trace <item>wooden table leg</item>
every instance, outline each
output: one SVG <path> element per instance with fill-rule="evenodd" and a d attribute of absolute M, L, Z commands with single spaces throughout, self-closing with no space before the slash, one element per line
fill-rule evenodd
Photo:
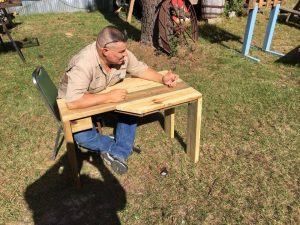
<path fill-rule="evenodd" d="M 165 110 L 164 124 L 164 128 L 165 132 L 170 138 L 174 138 L 174 133 L 175 117 L 175 108 L 173 108 Z"/>
<path fill-rule="evenodd" d="M 128 10 L 127 22 L 130 23 L 131 23 L 131 21 L 133 10 L 135 0 L 130 0 L 129 11 Z"/>
<path fill-rule="evenodd" d="M 188 106 L 188 116 L 187 137 L 187 153 L 188 155 L 195 163 L 199 161 L 200 143 L 200 139 L 201 121 L 202 101 L 202 97 L 197 100 L 189 103 Z"/>
<path fill-rule="evenodd" d="M 70 121 L 67 121 L 63 123 L 65 138 L 68 156 L 72 172 L 74 181 L 77 188 L 80 188 L 81 186 L 80 179 L 80 175 L 79 171 L 77 158 L 74 143 L 71 127 Z"/>

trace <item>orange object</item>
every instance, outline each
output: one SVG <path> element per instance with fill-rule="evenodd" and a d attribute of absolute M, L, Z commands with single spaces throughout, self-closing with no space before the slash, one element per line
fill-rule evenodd
<path fill-rule="evenodd" d="M 171 3 L 173 7 L 174 11 L 172 18 L 174 21 L 178 21 L 180 19 L 185 19 L 189 18 L 189 15 L 188 8 L 187 8 L 184 0 L 171 0 Z"/>

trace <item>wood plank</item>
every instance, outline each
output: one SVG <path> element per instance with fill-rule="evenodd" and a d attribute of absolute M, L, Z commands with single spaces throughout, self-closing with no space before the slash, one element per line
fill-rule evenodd
<path fill-rule="evenodd" d="M 298 15 L 300 15 L 300 11 L 292 10 L 294 9 L 282 8 L 284 7 L 280 8 L 280 12 L 281 11 L 292 13 Z"/>
<path fill-rule="evenodd" d="M 294 15 L 298 15 L 299 17 L 300 7 L 300 0 L 299 0 L 297 4 L 296 4 L 292 10 L 293 11 L 289 13 L 285 21 L 288 22 L 290 22 L 288 21 L 294 17 Z"/>
<path fill-rule="evenodd" d="M 175 130 L 174 131 L 175 123 L 175 108 L 173 108 L 165 110 L 164 127 L 165 132 L 170 138 L 174 138 L 174 134 Z"/>
<path fill-rule="evenodd" d="M 254 8 L 256 5 L 256 0 L 249 0 L 248 5 L 248 9 L 254 9 Z"/>
<path fill-rule="evenodd" d="M 106 93 L 112 90 L 117 89 L 125 89 L 130 93 L 143 90 L 149 89 L 151 88 L 164 86 L 166 86 L 161 83 L 156 82 L 143 79 L 134 77 L 128 77 L 130 78 L 126 78 L 122 81 L 112 86 L 108 87 L 104 90 L 98 93 Z M 164 75 L 169 71 L 166 70 L 158 72 L 161 74 Z M 177 82 L 178 83 L 182 82 L 183 81 L 179 78 Z"/>
<path fill-rule="evenodd" d="M 281 6 L 285 5 L 286 4 L 286 0 L 281 0 L 280 2 Z M 300 1 L 299 2 L 300 4 Z"/>
<path fill-rule="evenodd" d="M 201 122 L 202 100 L 202 98 L 199 98 L 199 99 L 193 102 L 189 103 L 188 108 L 188 120 L 187 141 L 187 153 L 188 155 L 195 163 L 199 161 L 200 146 L 200 142 Z"/>
<path fill-rule="evenodd" d="M 201 95 L 199 92 L 194 89 L 192 87 L 180 90 L 173 92 L 160 94 L 137 100 L 123 103 L 116 105 L 116 109 L 125 113 L 127 112 L 139 114 L 144 114 L 153 111 L 159 110 L 164 108 L 169 107 L 194 100 L 200 97 Z"/>
<path fill-rule="evenodd" d="M 71 126 L 69 121 L 67 121 L 63 123 L 64 132 L 66 144 L 67 152 L 71 169 L 72 171 L 73 177 L 75 184 L 76 187 L 79 188 L 81 187 L 80 178 L 80 176 L 76 152 L 72 133 Z"/>
<path fill-rule="evenodd" d="M 125 78 L 123 81 L 116 84 L 107 88 L 99 93 L 106 93 L 112 90 L 117 89 L 126 89 L 128 93 L 130 93 L 138 91 L 145 90 L 156 87 L 165 86 L 162 84 L 157 82 L 151 81 L 146 80 L 138 78 Z"/>
<path fill-rule="evenodd" d="M 60 112 L 61 121 L 68 121 L 75 120 L 79 118 L 87 117 L 105 112 L 112 111 L 115 109 L 116 104 L 114 103 L 112 103 L 102 104 L 101 107 L 97 106 L 90 107 L 81 109 L 77 109 L 71 110 L 67 108 L 66 104 L 64 99 L 58 99 L 57 102 L 59 106 Z"/>
<path fill-rule="evenodd" d="M 265 4 L 264 0 L 259 0 L 258 5 L 259 8 L 262 8 Z"/>
<path fill-rule="evenodd" d="M 71 125 L 72 133 L 74 133 L 85 130 L 93 128 L 93 125 L 91 117 L 87 117 L 87 118 L 80 119 L 71 121 Z"/>
<path fill-rule="evenodd" d="M 130 4 L 127 18 L 127 22 L 130 23 L 131 23 L 132 16 L 134 4 L 135 2 L 135 0 L 130 0 Z"/>
<path fill-rule="evenodd" d="M 87 117 L 105 112 L 112 111 L 116 109 L 116 105 L 121 104 L 119 103 L 111 103 L 103 104 L 86 108 L 82 109 L 76 109 L 72 110 L 68 109 L 65 103 L 65 99 L 58 99 L 57 101 L 60 111 L 61 120 L 64 121 L 74 120 L 80 118 Z M 162 92 L 167 93 L 175 91 L 189 87 L 185 82 L 182 81 L 178 83 L 176 87 L 170 88 L 164 85 L 160 85 L 160 86 L 148 89 L 146 90 L 148 91 L 142 90 L 138 91 L 129 93 L 126 98 L 124 102 L 127 102 L 156 95 L 162 93 Z M 118 87 L 114 86 L 112 86 L 116 88 Z M 130 79 L 134 79 L 132 78 L 127 78 Z M 151 82 L 153 81 L 148 81 Z"/>

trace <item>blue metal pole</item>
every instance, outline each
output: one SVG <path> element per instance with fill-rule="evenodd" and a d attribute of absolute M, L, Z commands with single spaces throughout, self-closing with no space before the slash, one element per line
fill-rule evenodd
<path fill-rule="evenodd" d="M 276 6 L 272 8 L 270 15 L 269 21 L 267 27 L 266 34 L 265 32 L 265 37 L 262 50 L 277 55 L 282 56 L 285 54 L 275 52 L 270 50 L 271 45 L 274 32 L 276 23 L 280 8 L 280 4 L 277 4 Z"/>
<path fill-rule="evenodd" d="M 255 25 L 256 18 L 258 10 L 258 5 L 256 4 L 254 8 L 249 11 L 249 15 L 248 18 L 245 32 L 244 36 L 244 40 L 242 49 L 242 53 L 243 55 L 252 59 L 259 62 L 260 60 L 256 58 L 252 57 L 248 55 L 249 53 L 250 48 L 253 34 L 254 29 Z"/>

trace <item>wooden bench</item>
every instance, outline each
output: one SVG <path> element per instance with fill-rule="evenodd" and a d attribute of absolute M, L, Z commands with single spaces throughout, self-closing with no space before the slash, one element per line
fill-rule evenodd
<path fill-rule="evenodd" d="M 282 12 L 288 13 L 288 15 L 286 19 L 286 22 L 289 22 L 290 18 L 291 20 L 293 16 L 296 15 L 300 16 L 300 0 L 298 2 L 293 9 L 289 9 L 284 7 L 281 7 L 280 10 Z"/>

